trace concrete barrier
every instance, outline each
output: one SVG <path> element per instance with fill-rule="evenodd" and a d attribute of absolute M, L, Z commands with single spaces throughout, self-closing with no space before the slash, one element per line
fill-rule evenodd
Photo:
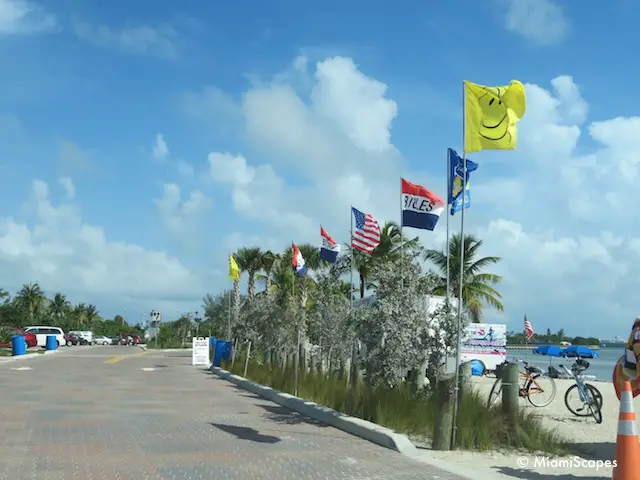
<path fill-rule="evenodd" d="M 214 367 L 210 370 L 215 372 L 218 376 L 244 389 L 304 415 L 369 441 L 411 457 L 419 456 L 419 452 L 407 436 L 395 432 L 389 429 L 365 420 L 349 416 L 329 408 L 273 389 L 233 374 L 218 367 Z"/>

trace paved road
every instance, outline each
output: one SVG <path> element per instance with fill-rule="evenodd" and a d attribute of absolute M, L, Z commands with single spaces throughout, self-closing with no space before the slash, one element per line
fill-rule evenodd
<path fill-rule="evenodd" d="M 190 365 L 190 352 L 141 352 L 135 347 L 72 347 L 54 355 L 0 364 L 0 480 L 91 480 L 292 479 L 425 479 L 456 480 L 460 478 L 316 422 L 239 389 L 204 370 Z"/>

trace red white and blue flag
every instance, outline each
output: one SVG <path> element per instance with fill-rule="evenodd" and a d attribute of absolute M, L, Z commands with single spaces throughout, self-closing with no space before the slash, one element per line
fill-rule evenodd
<path fill-rule="evenodd" d="M 438 195 L 432 192 L 424 186 L 414 184 L 404 179 L 401 179 L 402 201 L 402 226 L 433 231 L 441 214 L 445 208 L 445 203 Z"/>
<path fill-rule="evenodd" d="M 296 275 L 301 276 L 305 275 L 307 271 L 306 265 L 303 257 L 300 251 L 296 245 L 292 241 L 292 247 L 293 251 L 292 262 L 293 270 Z"/>
<path fill-rule="evenodd" d="M 373 252 L 380 242 L 380 228 L 378 223 L 371 214 L 366 214 L 352 207 L 352 212 L 355 219 L 355 229 L 352 233 L 352 247 L 357 250 L 370 254 Z"/>
<path fill-rule="evenodd" d="M 534 330 L 530 321 L 527 318 L 525 314 L 524 321 L 524 331 L 527 342 L 530 342 L 533 338 L 535 334 Z"/>
<path fill-rule="evenodd" d="M 320 258 L 326 261 L 331 263 L 335 263 L 340 252 L 341 246 L 332 239 L 324 229 L 321 225 L 321 235 L 322 245 L 320 249 Z"/>

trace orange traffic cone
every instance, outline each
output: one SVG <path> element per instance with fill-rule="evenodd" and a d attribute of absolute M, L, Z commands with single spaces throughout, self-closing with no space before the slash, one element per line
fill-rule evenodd
<path fill-rule="evenodd" d="M 640 480 L 640 440 L 638 436 L 638 430 L 636 422 L 636 414 L 634 410 L 632 390 L 631 385 L 629 381 L 625 381 L 622 388 L 621 396 L 618 429 L 615 453 L 615 460 L 612 480 Z"/>

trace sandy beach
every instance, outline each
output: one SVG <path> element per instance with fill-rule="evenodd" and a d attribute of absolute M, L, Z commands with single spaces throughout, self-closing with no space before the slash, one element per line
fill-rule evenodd
<path fill-rule="evenodd" d="M 565 407 L 564 396 L 566 391 L 575 381 L 556 379 L 557 394 L 551 404 L 546 407 L 538 408 L 531 406 L 526 399 L 520 398 L 521 407 L 539 417 L 545 426 L 567 439 L 576 453 L 560 459 L 545 458 L 516 452 L 494 452 L 488 453 L 462 452 L 438 452 L 430 450 L 423 450 L 423 458 L 444 462 L 451 471 L 453 466 L 463 475 L 473 474 L 472 479 L 511 479 L 518 478 L 543 480 L 550 479 L 556 480 L 573 478 L 586 479 L 611 479 L 612 467 L 604 464 L 613 462 L 614 458 L 619 408 L 619 403 L 611 382 L 590 381 L 603 395 L 603 422 L 598 425 L 592 417 L 576 417 Z M 494 381 L 494 377 L 473 378 L 474 388 L 488 396 Z M 640 396 L 634 400 L 636 412 L 640 412 Z"/>

